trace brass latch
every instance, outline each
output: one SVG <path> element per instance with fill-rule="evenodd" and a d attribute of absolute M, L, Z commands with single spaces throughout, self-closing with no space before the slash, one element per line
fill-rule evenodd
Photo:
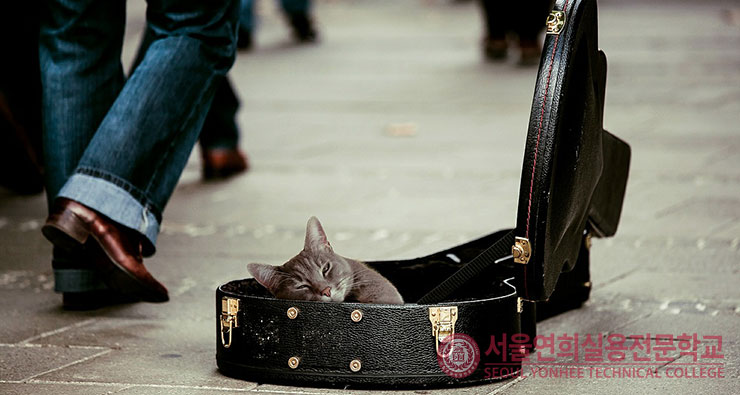
<path fill-rule="evenodd" d="M 226 297 L 222 297 L 222 310 L 220 322 L 220 328 L 222 345 L 227 349 L 231 346 L 233 334 L 233 328 L 239 327 L 238 326 L 237 314 L 239 310 L 239 300 L 234 298 Z M 228 342 L 226 339 L 226 335 L 228 335 Z"/>
<path fill-rule="evenodd" d="M 432 333 L 435 338 L 435 348 L 438 355 L 441 355 L 439 351 L 439 344 L 449 337 L 454 335 L 455 331 L 455 326 L 458 316 L 458 308 L 455 306 L 446 306 L 442 307 L 429 307 L 429 319 L 432 325 Z"/>
<path fill-rule="evenodd" d="M 512 248 L 512 253 L 515 263 L 527 264 L 532 254 L 531 249 L 531 245 L 528 239 L 520 237 L 515 237 L 515 242 Z"/>
<path fill-rule="evenodd" d="M 584 239 L 584 241 L 586 249 L 590 250 L 590 249 L 592 245 L 592 234 L 589 232 L 585 232 Z"/>
<path fill-rule="evenodd" d="M 560 34 L 565 24 L 565 13 L 562 11 L 553 10 L 548 16 L 546 20 L 546 28 L 547 26 L 546 34 L 556 34 L 554 35 Z"/>

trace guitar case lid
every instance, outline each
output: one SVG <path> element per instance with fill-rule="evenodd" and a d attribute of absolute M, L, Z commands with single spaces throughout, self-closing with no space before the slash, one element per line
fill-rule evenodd
<path fill-rule="evenodd" d="M 531 110 L 520 185 L 515 241 L 512 251 L 518 272 L 516 286 L 520 297 L 533 301 L 546 300 L 553 291 L 561 272 L 571 270 L 576 262 L 581 245 L 585 241 L 584 232 L 597 237 L 612 236 L 615 232 L 619 221 L 629 168 L 630 150 L 628 145 L 603 129 L 603 114 L 606 80 L 606 56 L 598 49 L 596 1 L 591 0 L 558 0 L 547 21 L 547 31 Z"/>

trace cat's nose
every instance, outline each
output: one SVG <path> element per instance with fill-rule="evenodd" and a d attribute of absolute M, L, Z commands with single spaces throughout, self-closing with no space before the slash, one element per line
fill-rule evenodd
<path fill-rule="evenodd" d="M 324 296 L 331 297 L 331 288 L 329 287 L 327 287 L 321 291 L 321 294 Z"/>

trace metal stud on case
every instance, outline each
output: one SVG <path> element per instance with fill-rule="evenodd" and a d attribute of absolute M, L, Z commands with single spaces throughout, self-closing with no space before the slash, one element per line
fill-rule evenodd
<path fill-rule="evenodd" d="M 363 316 L 363 315 L 362 311 L 358 309 L 358 310 L 353 310 L 350 316 L 352 321 L 355 322 L 359 322 L 362 320 Z"/>

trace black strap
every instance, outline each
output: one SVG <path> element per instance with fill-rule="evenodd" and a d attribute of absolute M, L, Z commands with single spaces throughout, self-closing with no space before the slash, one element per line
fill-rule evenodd
<path fill-rule="evenodd" d="M 456 291 L 462 288 L 471 280 L 475 278 L 496 262 L 499 259 L 511 254 L 511 249 L 514 242 L 514 229 L 504 235 L 491 246 L 462 267 L 440 284 L 419 299 L 416 303 L 421 304 L 430 304 L 442 302 Z"/>

